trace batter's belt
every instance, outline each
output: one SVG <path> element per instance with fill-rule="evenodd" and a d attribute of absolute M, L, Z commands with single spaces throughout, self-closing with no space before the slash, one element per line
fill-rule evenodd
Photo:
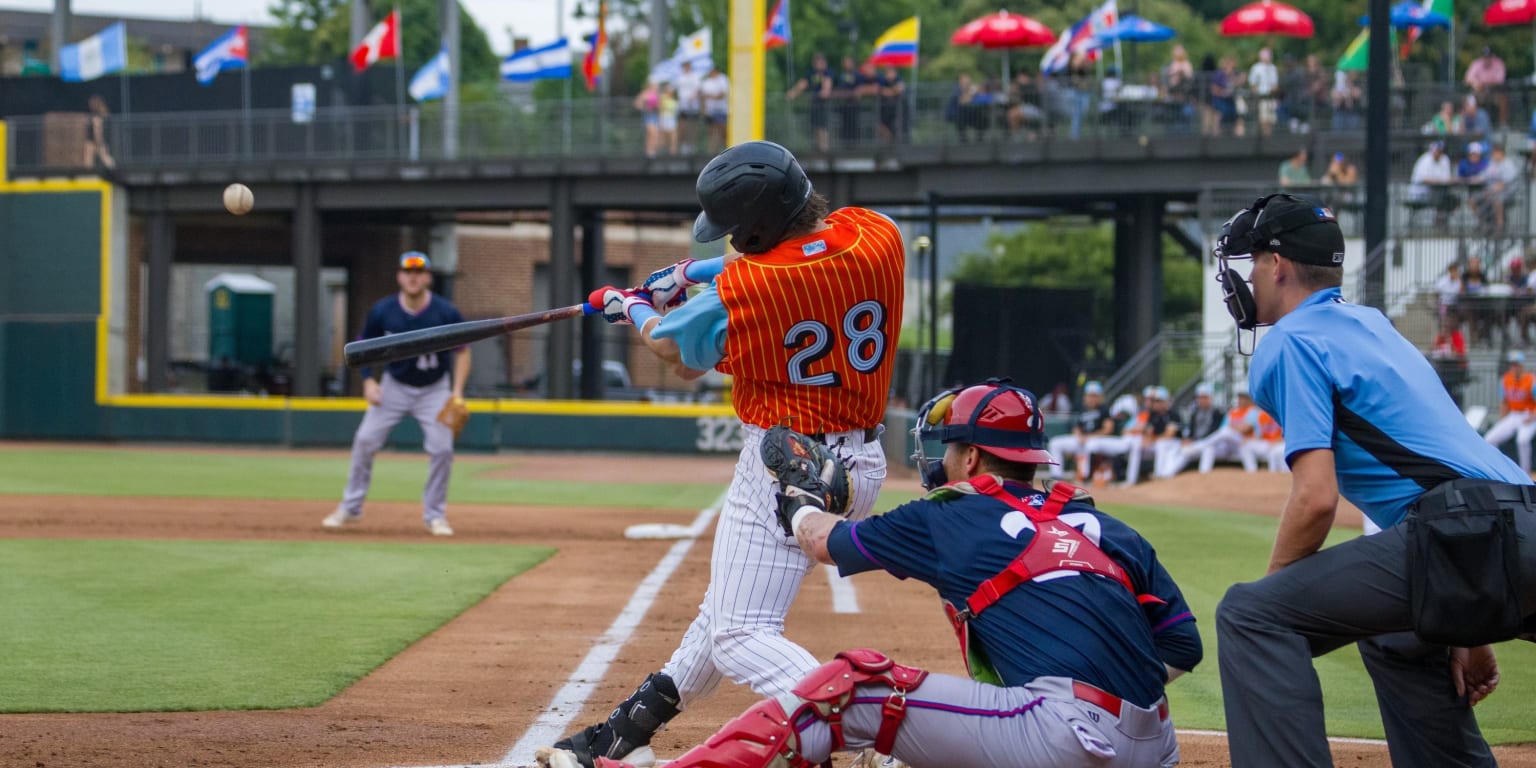
<path fill-rule="evenodd" d="M 877 426 L 865 428 L 861 430 L 851 430 L 844 432 L 822 432 L 809 434 L 810 437 L 820 442 L 825 442 L 846 435 L 859 435 L 864 443 L 874 442 L 879 435 L 881 429 Z"/>

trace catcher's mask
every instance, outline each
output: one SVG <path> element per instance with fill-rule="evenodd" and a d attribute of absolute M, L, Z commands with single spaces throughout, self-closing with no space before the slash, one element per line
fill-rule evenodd
<path fill-rule="evenodd" d="M 944 444 L 955 442 L 970 444 L 985 452 L 1007 461 L 1038 464 L 1057 464 L 1047 449 L 1042 419 L 1034 395 L 1026 390 L 1013 386 L 1005 378 L 992 378 L 980 384 L 947 390 L 929 400 L 920 410 L 913 433 L 916 448 L 913 457 L 919 467 L 924 488 L 930 490 L 948 483 L 943 463 Z M 929 458 L 925 446 L 928 442 L 934 442 L 938 458 Z"/>
<path fill-rule="evenodd" d="M 1302 263 L 1330 266 L 1342 264 L 1344 248 L 1342 233 L 1331 210 L 1313 198 L 1278 192 L 1258 199 L 1248 207 L 1237 212 L 1223 224 L 1214 251 L 1218 264 L 1216 280 L 1221 287 L 1224 302 L 1238 329 L 1240 353 L 1251 354 L 1252 343 L 1244 350 L 1242 331 L 1252 332 L 1261 325 L 1256 304 L 1249 281 L 1242 278 L 1229 263 L 1234 260 L 1252 259 L 1254 251 L 1275 251 L 1284 247 L 1286 257 Z"/>
<path fill-rule="evenodd" d="M 710 242 L 730 235 L 732 248 L 747 254 L 766 252 L 779 242 L 796 216 L 805 208 L 813 193 L 810 181 L 792 153 L 780 145 L 767 141 L 749 141 L 724 150 L 706 165 L 697 179 L 696 191 L 703 212 L 696 219 L 693 232 L 697 242 Z"/>

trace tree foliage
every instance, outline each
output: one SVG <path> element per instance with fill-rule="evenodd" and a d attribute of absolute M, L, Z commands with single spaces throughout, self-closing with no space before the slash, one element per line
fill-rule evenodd
<path fill-rule="evenodd" d="M 997 232 L 988 237 L 987 252 L 963 254 L 952 276 L 955 282 L 1017 287 L 1089 289 L 1092 293 L 1091 307 L 1093 344 L 1089 355 L 1100 360 L 1113 359 L 1114 317 L 1121 312 L 1115 305 L 1113 280 L 1106 277 L 1114 274 L 1114 227 L 1110 223 L 1075 220 L 1030 223 L 1010 232 Z M 1166 322 L 1177 325 L 1197 324 L 1201 305 L 1201 264 L 1187 255 L 1171 238 L 1163 237 L 1163 311 Z"/>
<path fill-rule="evenodd" d="M 264 50 L 254 51 L 259 64 L 337 64 L 350 53 L 350 0 L 273 0 L 268 10 L 279 23 L 266 39 Z M 439 0 L 370 0 L 370 24 L 382 19 L 398 4 L 401 14 L 401 36 L 404 68 L 412 74 L 441 49 Z M 461 5 L 460 10 L 460 70 L 463 83 L 494 82 L 499 76 L 498 59 L 492 51 L 485 33 Z"/>

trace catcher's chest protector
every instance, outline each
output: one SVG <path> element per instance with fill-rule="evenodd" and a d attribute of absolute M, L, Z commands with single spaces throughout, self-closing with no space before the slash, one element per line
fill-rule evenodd
<path fill-rule="evenodd" d="M 944 601 L 945 611 L 956 633 L 970 674 L 975 680 L 1001 685 L 1001 681 L 980 647 L 970 640 L 968 622 L 995 603 L 1006 593 L 1037 576 L 1062 571 L 1075 571 L 1100 575 L 1120 582 L 1140 603 L 1163 602 L 1153 595 L 1138 593 L 1124 569 L 1078 530 L 1058 519 L 1063 507 L 1077 492 L 1076 488 L 1065 483 L 1056 483 L 1041 508 L 1036 508 L 1005 490 L 1001 482 L 990 474 L 969 479 L 968 484 L 978 492 L 996 499 L 1025 514 L 1035 526 L 1035 532 L 1023 551 L 1001 572 L 980 584 L 961 610 Z"/>

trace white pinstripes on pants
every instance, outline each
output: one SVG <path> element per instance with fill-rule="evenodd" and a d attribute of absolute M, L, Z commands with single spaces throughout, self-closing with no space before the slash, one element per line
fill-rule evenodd
<path fill-rule="evenodd" d="M 679 647 L 662 670 L 676 683 L 685 706 L 712 693 L 723 677 L 748 686 L 760 696 L 787 695 L 802 677 L 820 665 L 808 651 L 783 636 L 784 620 L 803 580 L 814 564 L 780 528 L 776 520 L 775 483 L 760 460 L 759 445 L 765 430 L 751 425 L 743 425 L 744 443 L 730 488 L 720 514 L 711 555 L 711 579 L 698 615 L 688 628 Z M 848 468 L 852 497 L 850 519 L 861 519 L 870 513 L 887 469 L 879 439 L 865 443 L 861 432 L 828 434 L 826 441 Z"/>

